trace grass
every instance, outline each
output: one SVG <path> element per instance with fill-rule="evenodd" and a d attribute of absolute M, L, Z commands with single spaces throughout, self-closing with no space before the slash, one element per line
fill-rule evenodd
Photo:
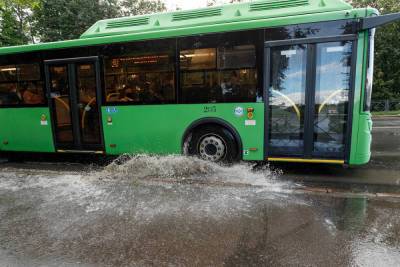
<path fill-rule="evenodd" d="M 396 110 L 398 111 L 386 111 L 376 112 L 372 112 L 372 115 L 377 116 L 392 115 L 400 115 L 400 110 Z"/>

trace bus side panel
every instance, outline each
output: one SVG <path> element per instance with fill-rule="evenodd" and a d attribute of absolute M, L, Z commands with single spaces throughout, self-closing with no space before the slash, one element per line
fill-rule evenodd
<path fill-rule="evenodd" d="M 352 132 L 351 145 L 351 152 L 349 164 L 352 165 L 362 165 L 368 163 L 371 157 L 371 147 L 372 137 L 371 133 L 372 129 L 372 125 L 371 114 L 368 112 L 363 112 L 363 101 L 364 97 L 367 62 L 367 41 L 368 39 L 365 33 L 359 33 L 358 45 L 357 62 L 356 73 L 355 90 L 354 101 Z"/>
<path fill-rule="evenodd" d="M 49 108 L 2 108 L 0 111 L 0 151 L 38 152 L 55 152 L 49 112 Z"/>
<path fill-rule="evenodd" d="M 103 107 L 103 118 L 104 134 L 107 154 L 116 155 L 126 153 L 182 154 L 182 139 L 185 132 L 192 123 L 202 118 L 219 118 L 224 120 L 231 124 L 239 133 L 241 137 L 243 145 L 243 159 L 248 160 L 264 160 L 264 154 L 263 148 L 264 138 L 264 103 L 242 103 L 240 104 L 212 104 L 178 105 L 142 106 L 129 106 Z M 253 120 L 248 120 L 246 109 L 252 106 L 255 110 Z M 243 114 L 234 111 L 240 111 L 239 107 L 243 108 Z"/>

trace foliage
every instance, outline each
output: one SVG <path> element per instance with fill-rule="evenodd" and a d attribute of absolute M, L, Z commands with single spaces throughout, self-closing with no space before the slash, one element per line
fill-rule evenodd
<path fill-rule="evenodd" d="M 146 14 L 163 11 L 166 9 L 164 3 L 159 0 L 154 1 L 138 0 L 124 0 L 122 1 L 121 2 L 122 10 L 122 14 L 126 16 L 132 16 Z"/>
<path fill-rule="evenodd" d="M 166 6 L 159 0 L 32 0 L 0 0 L 1 21 L 0 30 L 0 45 L 3 46 L 23 44 L 37 40 L 44 42 L 73 39 L 78 37 L 87 29 L 98 20 L 123 16 L 129 16 L 164 11 Z"/>
<path fill-rule="evenodd" d="M 246 2 L 251 0 L 208 0 L 207 2 L 207 6 L 212 6 L 223 3 L 233 3 Z"/>
<path fill-rule="evenodd" d="M 0 46 L 6 46 L 32 43 L 36 40 L 45 41 L 52 41 L 72 39 L 77 38 L 97 20 L 121 16 L 130 16 L 165 11 L 165 6 L 161 0 L 0 0 Z M 400 98 L 400 21 L 377 30 L 376 38 L 375 75 L 373 99 Z M 376 8 L 383 14 L 395 12 L 400 12 L 400 0 L 348 0 L 354 7 L 363 7 L 370 6 Z M 209 0 L 207 5 L 211 6 L 222 3 L 244 2 L 249 0 Z"/>
<path fill-rule="evenodd" d="M 375 66 L 373 99 L 391 99 L 400 97 L 400 21 L 377 29 L 375 41 Z M 400 0 L 353 0 L 352 5 L 356 7 L 365 7 L 370 6 L 378 9 L 380 13 L 385 14 L 397 12 L 400 12 Z"/>
<path fill-rule="evenodd" d="M 30 30 L 30 26 L 32 22 L 30 13 L 30 9 L 34 8 L 38 3 L 36 0 L 0 0 L 0 14 L 1 18 L 0 31 L 0 45 L 3 46 L 18 45 L 26 43 L 31 40 L 33 40 L 33 36 Z"/>
<path fill-rule="evenodd" d="M 40 0 L 40 4 L 35 8 L 33 10 L 33 17 L 35 22 L 33 26 L 33 30 L 40 39 L 45 42 L 78 38 L 81 34 L 95 22 L 98 20 L 112 16 L 118 15 L 117 6 L 117 2 L 93 0 Z"/>

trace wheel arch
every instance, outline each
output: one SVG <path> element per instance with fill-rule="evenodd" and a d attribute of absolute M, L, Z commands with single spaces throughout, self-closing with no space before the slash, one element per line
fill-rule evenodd
<path fill-rule="evenodd" d="M 181 144 L 181 152 L 183 153 L 184 142 L 191 132 L 197 128 L 207 125 L 216 125 L 227 129 L 232 134 L 236 141 L 238 146 L 238 154 L 239 152 L 238 158 L 242 158 L 243 145 L 241 137 L 239 133 L 235 127 L 231 124 L 223 119 L 217 118 L 207 117 L 209 118 L 205 118 L 199 119 L 191 123 L 186 129 L 182 137 Z"/>

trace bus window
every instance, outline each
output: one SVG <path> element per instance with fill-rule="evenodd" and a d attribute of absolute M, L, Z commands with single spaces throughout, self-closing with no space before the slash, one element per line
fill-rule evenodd
<path fill-rule="evenodd" d="M 283 40 L 303 38 L 312 38 L 321 37 L 336 36 L 348 34 L 355 34 L 357 31 L 357 23 L 353 20 L 338 20 L 336 21 L 332 21 L 317 23 L 300 24 L 290 25 L 283 27 L 279 27 L 269 28 L 265 30 L 265 41 Z"/>
<path fill-rule="evenodd" d="M 271 49 L 271 62 L 269 92 L 269 119 L 270 123 L 269 130 L 269 153 L 280 155 L 288 153 L 292 155 L 299 155 L 303 153 L 304 149 L 304 136 L 305 114 L 306 95 L 307 87 L 306 83 L 307 79 L 307 64 L 308 50 L 306 45 L 295 45 L 289 46 L 275 47 Z"/>
<path fill-rule="evenodd" d="M 373 82 L 374 62 L 374 47 L 375 29 L 369 30 L 368 54 L 367 60 L 368 60 L 367 68 L 367 72 L 365 88 L 364 97 L 364 111 L 368 112 L 371 108 L 372 91 L 373 87 Z"/>
<path fill-rule="evenodd" d="M 20 65 L 14 65 L 0 66 L 0 105 L 5 106 L 32 105 L 41 105 L 45 103 L 43 87 L 43 83 L 41 79 L 40 64 L 22 64 Z"/>
<path fill-rule="evenodd" d="M 174 65 L 175 58 L 173 50 L 159 51 L 153 52 L 149 50 L 142 51 L 147 47 L 142 48 L 136 43 L 131 46 L 139 46 L 136 50 L 130 47 L 128 55 L 106 58 L 105 63 L 106 87 L 106 102 L 111 103 L 151 104 L 175 103 L 175 63 Z"/>
<path fill-rule="evenodd" d="M 219 35 L 202 37 L 197 37 L 195 41 L 188 38 L 181 40 L 182 46 L 190 49 L 182 49 L 180 52 L 180 70 L 182 103 L 213 103 L 252 102 L 256 101 L 257 87 L 256 48 L 254 44 L 249 43 L 248 39 L 241 44 L 236 40 L 231 42 L 232 37 L 228 34 L 223 34 Z"/>
<path fill-rule="evenodd" d="M 22 99 L 20 94 L 18 93 L 17 88 L 17 83 L 1 83 L 0 86 L 0 105 L 6 106 L 9 105 L 16 105 L 20 104 Z"/>
<path fill-rule="evenodd" d="M 316 77 L 315 100 L 314 137 L 314 152 L 322 154 L 333 153 L 344 153 L 346 129 L 348 118 L 348 108 L 351 80 L 352 46 L 352 41 L 342 42 L 323 43 L 317 44 L 317 68 Z"/>

